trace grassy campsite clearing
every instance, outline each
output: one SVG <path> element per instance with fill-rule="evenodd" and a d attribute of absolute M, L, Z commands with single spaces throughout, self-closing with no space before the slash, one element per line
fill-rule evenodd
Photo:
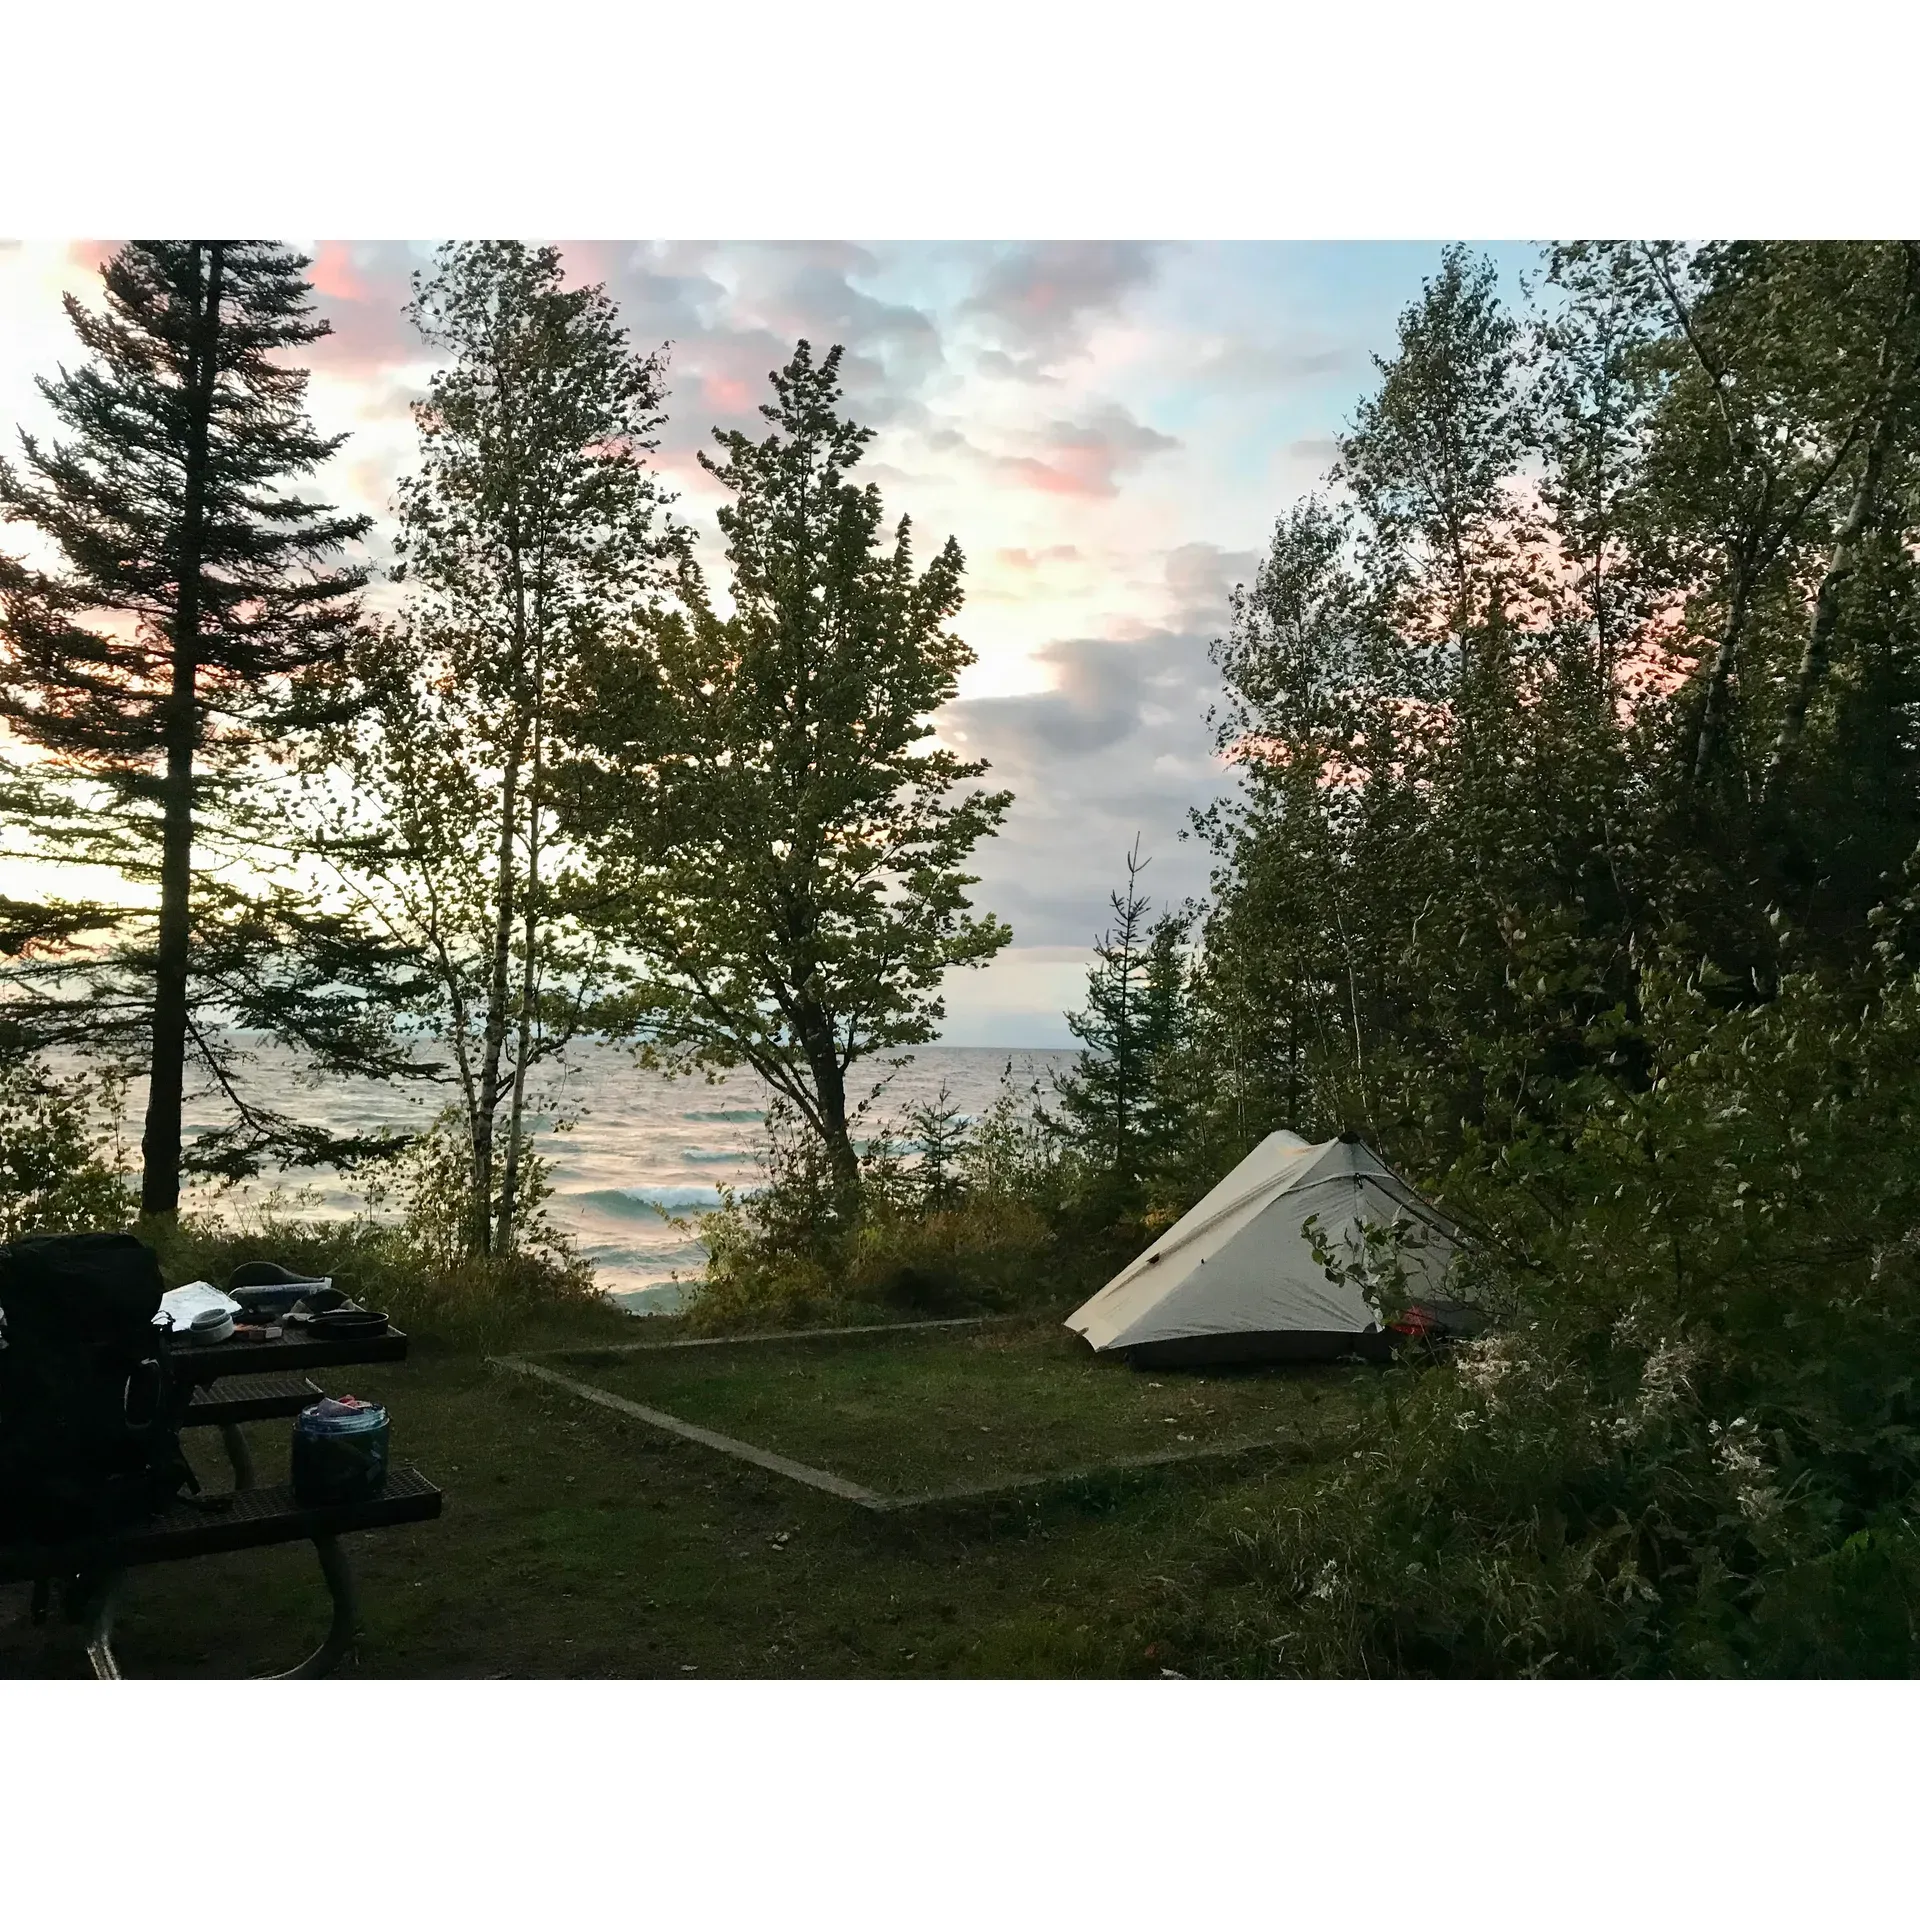
<path fill-rule="evenodd" d="M 559 1388 L 487 1369 L 475 1351 L 420 1337 L 408 1365 L 329 1377 L 390 1407 L 396 1457 L 417 1465 L 447 1490 L 444 1519 L 351 1543 L 366 1624 L 359 1652 L 342 1673 L 378 1677 L 1151 1676 L 1184 1663 L 1178 1627 L 1204 1564 L 1255 1511 L 1316 1470 L 1289 1453 L 1148 1472 L 1116 1471 L 988 1502 L 877 1516 L 578 1400 Z M 709 1349 L 629 1358 L 651 1393 L 906 1486 L 946 1472 L 951 1431 L 963 1411 L 998 1467 L 1144 1452 L 1146 1403 L 1167 1405 L 1160 1430 L 1219 1436 L 1319 1410 L 1322 1451 L 1341 1445 L 1340 1406 L 1369 1390 L 1361 1368 L 1230 1380 L 1130 1375 L 1030 1329 L 956 1341 L 939 1335 L 883 1336 L 877 1344 L 794 1343 L 834 1384 L 826 1401 L 796 1393 L 794 1345 Z M 140 1570 L 127 1587 L 115 1641 L 128 1671 L 142 1677 L 237 1677 L 281 1668 L 319 1638 L 327 1607 L 311 1550 L 298 1545 Z M 25 1589 L 7 1589 L 0 1611 L 0 1676 L 74 1674 L 86 1665 L 76 1642 L 24 1623 Z M 581 1316 L 521 1326 L 524 1348 L 582 1340 Z M 187 1437 L 208 1485 L 227 1484 L 217 1436 L 199 1429 Z M 842 1407 L 862 1408 L 859 1443 L 836 1452 L 825 1436 Z M 262 1476 L 283 1472 L 284 1428 L 256 1431 Z M 1077 1403 L 1065 1384 L 1074 1363 L 1090 1392 Z"/>
<path fill-rule="evenodd" d="M 894 1496 L 934 1496 L 1016 1479 L 1071 1475 L 1145 1457 L 1273 1444 L 1310 1450 L 1330 1425 L 1348 1417 L 1372 1381 L 1357 1365 L 1142 1373 L 1097 1357 L 1050 1319 L 993 1321 L 976 1327 L 837 1339 L 571 1353 L 546 1357 L 545 1364 L 604 1390 Z"/>

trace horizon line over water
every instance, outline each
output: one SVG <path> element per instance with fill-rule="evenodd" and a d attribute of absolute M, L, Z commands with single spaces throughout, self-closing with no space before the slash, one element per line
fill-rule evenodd
<path fill-rule="evenodd" d="M 646 1072 L 619 1047 L 587 1044 L 570 1059 L 529 1072 L 529 1108 L 538 1151 L 549 1161 L 554 1187 L 547 1212 L 594 1264 L 602 1288 L 632 1312 L 674 1311 L 705 1261 L 694 1234 L 700 1218 L 719 1207 L 723 1186 L 743 1195 L 762 1181 L 769 1088 L 747 1069 L 737 1069 L 716 1080 Z M 885 1065 L 849 1074 L 850 1104 L 872 1101 L 855 1130 L 863 1144 L 913 1106 L 945 1094 L 965 1116 L 979 1115 L 1010 1084 L 1022 1095 L 1037 1082 L 1042 1091 L 1081 1054 L 1079 1048 L 935 1046 L 909 1050 L 876 1098 L 871 1095 Z M 420 1131 L 458 1088 L 419 1089 L 373 1080 L 324 1081 L 300 1088 L 297 1102 L 271 1072 L 275 1043 L 262 1039 L 240 1088 L 337 1132 Z M 203 1186 L 188 1189 L 186 1207 L 232 1218 L 271 1200 L 286 1218 L 339 1222 L 368 1212 L 365 1196 L 345 1176 L 331 1170 L 272 1171 L 224 1192 Z M 185 1131 L 189 1140 L 218 1124 L 215 1099 L 198 1094 L 188 1102 Z M 143 1078 L 129 1085 L 125 1123 L 136 1146 L 145 1088 Z"/>

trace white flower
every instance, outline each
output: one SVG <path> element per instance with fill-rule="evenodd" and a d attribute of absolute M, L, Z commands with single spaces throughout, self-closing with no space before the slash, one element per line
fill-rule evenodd
<path fill-rule="evenodd" d="M 1640 1392 L 1633 1408 L 1614 1422 L 1615 1435 L 1626 1440 L 1635 1437 L 1651 1423 L 1677 1409 L 1690 1386 L 1690 1371 L 1698 1357 L 1696 1350 L 1683 1340 L 1670 1342 L 1663 1338 L 1643 1364 Z"/>
<path fill-rule="evenodd" d="M 1494 1334 L 1466 1342 L 1459 1348 L 1455 1362 L 1457 1375 L 1464 1386 L 1495 1408 L 1499 1407 L 1502 1386 L 1525 1371 L 1525 1362 L 1521 1351 L 1509 1336 Z"/>
<path fill-rule="evenodd" d="M 1754 1524 L 1763 1524 L 1778 1516 L 1784 1501 L 1757 1430 L 1753 1430 L 1747 1417 L 1734 1420 L 1716 1442 L 1715 1450 L 1720 1470 L 1732 1483 L 1735 1501 L 1743 1515 Z"/>

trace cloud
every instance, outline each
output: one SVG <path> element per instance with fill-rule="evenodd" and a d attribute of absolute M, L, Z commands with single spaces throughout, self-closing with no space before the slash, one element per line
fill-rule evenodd
<path fill-rule="evenodd" d="M 1149 242 L 1028 242 L 994 252 L 961 307 L 961 313 L 977 321 L 993 343 L 976 356 L 983 370 L 1010 378 L 1039 379 L 1083 351 L 1094 322 L 1119 311 L 1130 295 L 1151 283 L 1157 273 L 1158 249 Z"/>
<path fill-rule="evenodd" d="M 1263 556 L 1253 550 L 1226 550 L 1207 542 L 1190 542 L 1171 550 L 1166 561 L 1166 585 L 1180 616 L 1202 623 L 1225 623 L 1231 589 L 1251 580 Z"/>
<path fill-rule="evenodd" d="M 1226 623 L 1225 589 L 1253 557 L 1192 543 L 1166 556 L 1165 573 L 1171 617 L 1126 639 L 1073 638 L 1052 642 L 1037 655 L 1054 683 L 1042 693 L 957 700 L 941 716 L 940 733 L 961 751 L 991 762 L 990 781 L 1016 794 L 1005 828 L 974 854 L 978 902 L 1010 922 L 1018 946 L 1086 946 L 1105 922 L 1109 894 L 1137 832 L 1153 862 L 1147 890 L 1163 906 L 1205 892 L 1209 857 L 1201 844 L 1178 837 L 1190 814 L 1231 787 L 1235 775 L 1214 756 L 1205 715 L 1220 693 L 1207 645 Z"/>
<path fill-rule="evenodd" d="M 313 346 L 305 356 L 318 374 L 337 379 L 369 382 L 369 406 L 400 405 L 391 390 L 401 372 L 433 357 L 403 311 L 411 298 L 411 274 L 425 260 L 420 251 L 404 243 L 322 241 L 315 246 L 309 276 L 315 289 L 315 312 L 331 324 L 331 334 Z"/>
<path fill-rule="evenodd" d="M 1077 640 L 1052 643 L 1039 656 L 1056 675 L 1056 687 L 1040 694 L 977 699 L 956 704 L 953 712 L 964 728 L 970 748 L 977 744 L 1000 764 L 1008 758 L 1028 766 L 1045 757 L 1078 757 L 1116 743 L 1135 731 L 1140 723 L 1137 677 L 1141 663 L 1133 644 L 1107 641 Z"/>
<path fill-rule="evenodd" d="M 711 428 L 762 432 L 759 407 L 772 398 L 767 376 L 787 363 L 801 337 L 822 353 L 835 344 L 845 348 L 841 377 L 853 409 L 864 424 L 881 425 L 915 410 L 919 391 L 943 364 L 941 331 L 928 311 L 909 303 L 882 298 L 860 283 L 879 278 L 884 265 L 871 250 L 845 243 L 680 243 L 611 248 L 584 246 L 567 250 L 591 276 L 606 279 L 638 343 L 671 342 L 670 375 L 673 398 L 668 444 L 686 454 L 709 444 Z"/>
<path fill-rule="evenodd" d="M 1111 498 L 1117 493 L 1119 476 L 1136 468 L 1151 455 L 1177 448 L 1181 442 L 1135 419 L 1129 410 L 1117 401 L 1106 401 L 1078 421 L 1057 419 L 1022 437 L 1032 451 L 991 455 L 992 466 L 1003 476 L 1038 491 L 1088 498 Z"/>
<path fill-rule="evenodd" d="M 1284 343 L 1238 337 L 1205 343 L 1191 365 L 1189 376 L 1195 383 L 1239 391 L 1293 386 L 1303 381 L 1358 375 L 1368 366 L 1365 354 L 1357 346 L 1308 342 Z"/>
<path fill-rule="evenodd" d="M 66 259 L 69 266 L 91 279 L 96 276 L 122 244 L 115 241 L 77 240 L 67 243 L 65 250 Z"/>
<path fill-rule="evenodd" d="M 1323 467 L 1329 466 L 1338 458 L 1340 450 L 1339 438 L 1332 435 L 1297 437 L 1286 444 L 1284 451 L 1286 457 L 1297 462 Z"/>

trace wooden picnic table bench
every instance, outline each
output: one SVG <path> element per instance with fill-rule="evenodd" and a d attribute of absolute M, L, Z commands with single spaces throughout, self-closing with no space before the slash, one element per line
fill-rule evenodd
<path fill-rule="evenodd" d="M 325 1390 L 302 1374 L 279 1372 L 270 1374 L 238 1375 L 194 1386 L 180 1423 L 183 1428 L 218 1425 L 232 1470 L 236 1491 L 253 1487 L 256 1479 L 251 1451 L 243 1429 L 245 1423 L 293 1417 L 326 1397 Z"/>
<path fill-rule="evenodd" d="M 358 1627 L 356 1597 L 340 1538 L 347 1533 L 438 1518 L 442 1510 L 441 1490 L 413 1468 L 392 1467 L 384 1491 L 376 1497 L 347 1505 L 301 1505 L 288 1485 L 238 1490 L 205 1507 L 175 1502 L 157 1514 L 104 1533 L 51 1544 L 0 1542 L 0 1582 L 33 1581 L 33 1618 L 45 1619 L 54 1587 L 61 1589 L 64 1616 L 84 1625 L 88 1658 L 97 1679 L 122 1677 L 111 1643 L 115 1604 L 131 1567 L 308 1539 L 314 1543 L 334 1609 L 327 1636 L 313 1654 L 275 1678 L 319 1678 L 332 1670 L 350 1645 Z"/>

